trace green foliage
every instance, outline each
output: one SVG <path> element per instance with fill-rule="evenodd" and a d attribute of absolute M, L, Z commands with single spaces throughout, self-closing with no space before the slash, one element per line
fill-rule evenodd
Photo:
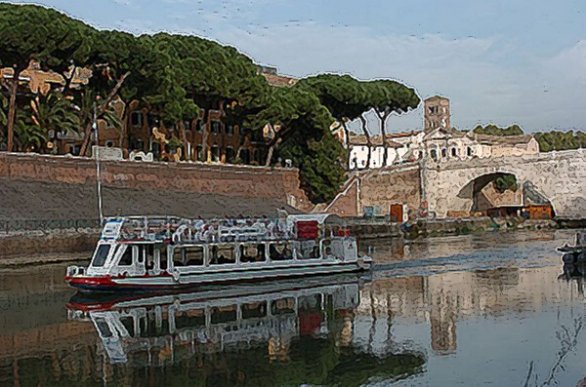
<path fill-rule="evenodd" d="M 371 108 L 372 104 L 368 100 L 365 84 L 348 75 L 323 74 L 300 80 L 295 87 L 311 92 L 319 99 L 321 104 L 327 108 L 332 116 L 339 122 L 350 121 L 356 119 Z"/>
<path fill-rule="evenodd" d="M 490 124 L 485 126 L 479 125 L 473 129 L 473 133 L 489 135 L 500 136 L 508 136 L 523 135 L 524 133 L 523 129 L 518 125 L 514 124 L 506 128 L 501 128 L 492 124 Z"/>
<path fill-rule="evenodd" d="M 299 133 L 284 142 L 278 152 L 279 156 L 285 159 L 291 159 L 300 170 L 300 177 L 302 184 L 302 188 L 307 192 L 308 196 L 312 202 L 317 203 L 327 202 L 333 199 L 338 192 L 345 179 L 345 171 L 342 166 L 344 161 L 345 151 L 343 147 L 338 140 L 334 138 L 332 134 L 327 131 L 322 134 L 322 139 L 309 139 L 305 138 Z"/>
<path fill-rule="evenodd" d="M 553 131 L 549 132 L 539 132 L 534 135 L 539 144 L 540 150 L 541 152 L 545 152 L 567 150 L 573 149 L 586 148 L 586 133 L 581 131 L 574 132 L 572 131 L 565 132 L 559 131 Z"/>
<path fill-rule="evenodd" d="M 70 99 L 63 98 L 62 94 L 57 91 L 49 92 L 46 96 L 39 95 L 31 101 L 31 120 L 42 132 L 46 133 L 53 132 L 55 137 L 60 133 L 77 132 L 79 129 L 79 117 Z"/>
<path fill-rule="evenodd" d="M 262 127 L 267 123 L 282 126 L 277 135 L 282 144 L 277 149 L 276 154 L 283 159 L 291 159 L 294 165 L 300 169 L 300 175 L 302 186 L 311 200 L 317 203 L 331 200 L 337 193 L 344 180 L 344 170 L 343 165 L 346 153 L 342 145 L 334 138 L 329 129 L 333 119 L 328 110 L 320 104 L 316 96 L 300 88 L 279 88 L 272 91 L 271 103 L 256 115 L 252 123 L 256 127 Z"/>
<path fill-rule="evenodd" d="M 21 70 L 26 68 L 32 59 L 39 61 L 42 65 L 59 72 L 66 70 L 72 62 L 77 63 L 85 63 L 89 56 L 92 45 L 93 29 L 81 22 L 70 18 L 52 9 L 29 5 L 14 5 L 2 3 L 0 7 L 0 65 L 11 67 Z"/>
<path fill-rule="evenodd" d="M 494 186 L 496 190 L 500 193 L 504 193 L 506 190 L 517 191 L 518 187 L 517 180 L 515 176 L 513 175 L 505 175 L 497 178 L 494 182 Z"/>

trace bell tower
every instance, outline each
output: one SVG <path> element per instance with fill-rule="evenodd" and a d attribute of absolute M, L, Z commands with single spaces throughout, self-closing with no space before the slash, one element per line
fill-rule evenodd
<path fill-rule="evenodd" d="M 434 96 L 424 100 L 424 132 L 428 133 L 438 128 L 451 129 L 450 116 L 450 102 L 448 98 L 438 96 Z"/>

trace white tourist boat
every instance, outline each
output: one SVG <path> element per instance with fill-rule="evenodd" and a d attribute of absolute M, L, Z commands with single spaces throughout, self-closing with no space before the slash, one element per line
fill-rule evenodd
<path fill-rule="evenodd" d="M 305 214 L 301 215 L 283 215 L 276 219 L 261 218 L 247 219 L 194 220 L 169 217 L 133 217 L 111 218 L 107 220 L 90 263 L 88 267 L 68 266 L 65 279 L 70 285 L 82 291 L 139 291 L 180 289 L 218 283 L 265 280 L 278 278 L 299 277 L 361 271 L 370 269 L 372 260 L 367 256 L 359 256 L 356 239 L 350 236 L 339 217 L 326 214 Z"/>

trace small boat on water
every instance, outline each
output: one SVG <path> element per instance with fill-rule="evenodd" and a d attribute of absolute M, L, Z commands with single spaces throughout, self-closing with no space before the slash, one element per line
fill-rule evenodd
<path fill-rule="evenodd" d="M 252 281 L 364 271 L 370 269 L 372 260 L 369 256 L 359 256 L 356 239 L 349 235 L 339 217 L 326 214 L 305 214 L 301 215 L 283 215 L 275 219 L 257 218 L 207 220 L 166 217 L 125 217 L 108 219 L 103 229 L 90 263 L 88 267 L 68 266 L 65 281 L 71 286 L 85 292 L 156 291 L 190 288 L 217 283 Z"/>
<path fill-rule="evenodd" d="M 557 249 L 564 254 L 562 258 L 564 263 L 574 263 L 579 262 L 586 261 L 586 231 L 581 231 L 576 234 L 576 242 L 575 246 L 566 245 Z"/>

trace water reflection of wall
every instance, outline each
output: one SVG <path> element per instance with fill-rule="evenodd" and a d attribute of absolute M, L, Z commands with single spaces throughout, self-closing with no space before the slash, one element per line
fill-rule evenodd
<path fill-rule="evenodd" d="M 563 303 L 581 297 L 574 283 L 569 283 L 558 280 L 559 267 L 554 267 L 519 269 L 515 268 L 503 268 L 470 272 L 450 272 L 424 277 L 393 278 L 381 279 L 369 285 L 362 290 L 361 303 L 356 312 L 364 318 L 370 319 L 388 315 L 394 318 L 401 317 L 417 323 L 427 322 L 430 326 L 431 346 L 434 351 L 441 354 L 451 353 L 457 349 L 457 321 L 476 316 L 500 316 L 512 313 L 524 313 L 541 310 L 551 305 Z"/>

